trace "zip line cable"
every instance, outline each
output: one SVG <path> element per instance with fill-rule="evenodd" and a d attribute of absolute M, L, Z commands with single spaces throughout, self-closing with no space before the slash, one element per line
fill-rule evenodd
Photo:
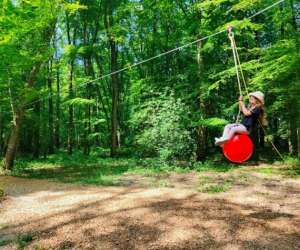
<path fill-rule="evenodd" d="M 250 19 L 251 19 L 257 16 L 270 9 L 285 1 L 286 0 L 282 0 L 278 1 L 271 5 L 261 10 L 249 17 L 247 18 Z"/>
<path fill-rule="evenodd" d="M 116 71 L 106 74 L 92 80 L 84 82 L 76 86 L 76 89 L 80 88 L 85 85 L 90 84 L 108 77 L 122 72 L 128 70 L 137 66 L 167 55 L 177 51 L 179 51 L 192 45 L 196 44 L 200 42 L 216 36 L 223 33 L 227 32 L 227 29 L 225 29 L 220 31 L 193 41 L 183 45 L 157 55 L 133 64 Z M 259 15 L 272 8 L 285 1 L 286 0 L 280 0 L 269 6 L 248 17 L 244 18 L 245 19 L 251 19 Z M 47 96 L 28 103 L 24 104 L 24 107 L 31 105 L 40 101 L 49 99 L 52 95 L 47 95 Z"/>

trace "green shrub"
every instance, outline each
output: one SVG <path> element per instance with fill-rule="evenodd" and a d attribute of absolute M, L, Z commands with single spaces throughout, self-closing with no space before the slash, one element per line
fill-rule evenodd
<path fill-rule="evenodd" d="M 164 94 L 158 98 L 156 97 L 155 101 L 150 101 L 145 108 L 137 112 L 134 120 L 135 124 L 139 129 L 136 140 L 140 148 L 147 155 L 153 156 L 153 154 L 165 161 L 183 159 L 190 159 L 194 151 L 194 141 L 191 135 L 191 125 L 189 121 L 189 114 L 188 110 L 184 104 L 180 99 L 176 99 L 173 94 L 169 95 Z"/>

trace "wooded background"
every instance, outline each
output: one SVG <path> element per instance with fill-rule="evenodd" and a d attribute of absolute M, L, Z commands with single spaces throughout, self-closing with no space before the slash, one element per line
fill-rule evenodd
<path fill-rule="evenodd" d="M 246 18 L 275 2 L 268 0 L 200 0 L 83 0 L 79 1 L 47 0 L 0 0 L 0 152 L 4 159 L 4 167 L 11 169 L 16 156 L 39 158 L 61 151 L 72 153 L 80 149 L 87 156 L 93 151 L 110 151 L 110 156 L 131 155 L 142 157 L 159 157 L 165 160 L 203 160 L 220 154 L 219 149 L 214 146 L 214 137 L 220 135 L 223 125 L 236 119 L 238 91 L 230 42 L 225 32 L 189 47 L 102 79 L 91 81 L 102 76 L 224 29 L 231 23 L 234 27 L 235 36 L 244 71 L 250 90 L 262 90 L 266 95 L 266 107 L 269 122 L 267 138 L 260 132 L 260 147 L 272 157 L 276 156 L 267 140 L 272 140 L 282 153 L 300 157 L 300 38 L 299 34 L 300 14 L 300 3 L 293 0 L 286 0 L 275 7 L 251 19 Z"/>

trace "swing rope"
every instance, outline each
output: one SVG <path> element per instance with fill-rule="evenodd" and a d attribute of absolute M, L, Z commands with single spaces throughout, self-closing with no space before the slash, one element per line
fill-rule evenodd
<path fill-rule="evenodd" d="M 231 46 L 233 54 L 236 72 L 237 76 L 239 91 L 240 96 L 243 96 L 241 81 L 242 80 L 243 85 L 245 90 L 246 90 L 247 97 L 249 98 L 249 92 L 245 78 L 241 64 L 239 55 L 236 44 L 233 31 L 232 32 L 233 26 L 229 26 L 228 29 L 228 35 L 231 42 Z M 241 111 L 239 108 L 239 112 L 236 119 L 236 122 L 237 124 L 240 119 L 240 115 Z M 241 79 L 240 81 L 240 74 L 241 75 Z"/>
<path fill-rule="evenodd" d="M 230 40 L 231 44 L 232 51 L 234 60 L 235 68 L 237 79 L 238 87 L 240 96 L 242 96 L 243 95 L 241 83 L 240 78 L 240 73 L 238 63 L 236 51 L 236 46 L 234 36 L 232 29 L 234 27 L 230 26 L 228 28 L 228 36 Z M 240 108 L 236 119 L 236 122 L 237 124 L 240 119 L 240 115 L 241 111 Z"/>
<path fill-rule="evenodd" d="M 228 36 L 230 40 L 232 49 L 235 66 L 236 73 L 237 77 L 237 80 L 239 91 L 240 96 L 243 96 L 242 88 L 241 84 L 241 80 L 242 79 L 243 84 L 248 98 L 250 97 L 249 95 L 249 91 L 247 85 L 244 75 L 240 60 L 239 54 L 237 48 L 234 36 L 234 32 L 232 31 L 233 27 L 234 26 L 229 26 L 227 30 L 228 30 Z M 271 144 L 273 148 L 282 160 L 285 161 L 284 158 L 272 140 L 268 140 Z M 258 120 L 259 124 L 263 131 L 265 135 L 268 135 L 266 130 L 265 128 L 259 119 Z M 239 111 L 237 116 L 236 123 L 240 120 L 241 110 L 239 107 Z M 241 74 L 241 78 L 241 79 L 239 78 Z"/>
<path fill-rule="evenodd" d="M 239 54 L 237 48 L 236 44 L 235 39 L 233 39 L 234 43 L 234 46 L 237 58 L 239 68 L 240 68 L 241 75 L 242 77 L 242 81 L 244 85 L 244 87 L 246 91 L 246 93 L 249 99 L 249 92 L 246 81 L 244 75 L 240 60 Z"/>

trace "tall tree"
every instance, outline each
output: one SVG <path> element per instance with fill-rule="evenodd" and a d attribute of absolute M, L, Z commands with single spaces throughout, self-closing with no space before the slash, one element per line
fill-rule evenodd
<path fill-rule="evenodd" d="M 68 91 L 69 99 L 72 100 L 74 96 L 73 86 L 74 68 L 75 54 L 74 49 L 76 38 L 76 30 L 77 32 L 76 26 L 71 26 L 71 22 L 69 14 L 67 10 L 65 14 L 66 18 L 66 27 L 67 39 L 69 48 L 68 69 Z M 68 135 L 67 150 L 70 155 L 73 153 L 74 139 L 74 107 L 72 103 L 70 103 L 68 109 Z M 73 33 L 73 37 L 71 36 L 71 32 Z"/>
<path fill-rule="evenodd" d="M 54 15 L 52 8 L 57 8 L 57 2 L 49 1 L 45 5 L 38 1 L 32 3 L 28 2 L 24 2 L 14 5 L 15 6 L 9 5 L 10 1 L 7 2 L 7 9 L 13 10 L 13 12 L 7 12 L 7 17 L 11 19 L 9 21 L 14 27 L 7 30 L 7 34 L 14 38 L 14 40 L 8 41 L 9 45 L 13 48 L 18 49 L 18 44 L 21 42 L 24 49 L 19 51 L 15 50 L 15 53 L 21 55 L 25 50 L 27 55 L 31 56 L 35 59 L 28 58 L 23 58 L 28 64 L 31 69 L 27 71 L 24 76 L 23 88 L 25 88 L 29 90 L 34 88 L 35 80 L 36 78 L 42 63 L 47 57 L 48 47 L 55 28 L 56 19 L 56 15 Z M 12 126 L 5 157 L 5 168 L 10 169 L 12 168 L 16 153 L 19 138 L 19 134 L 26 109 L 26 98 L 24 96 L 19 99 L 17 104 L 14 109 Z M 37 48 L 31 46 L 35 43 L 43 43 L 45 44 Z M 35 35 L 35 41 L 32 42 L 30 33 Z M 39 56 L 32 56 L 38 54 Z"/>
<path fill-rule="evenodd" d="M 114 18 L 113 13 L 115 5 L 112 1 L 106 1 L 105 7 L 104 24 L 105 26 L 110 48 L 110 56 L 111 54 L 110 62 L 110 66 L 111 72 L 116 72 L 118 69 L 118 50 L 117 43 L 114 36 L 111 32 L 111 28 L 113 27 L 114 23 Z M 118 116 L 119 94 L 119 83 L 118 74 L 111 74 L 112 97 L 111 132 L 111 155 L 112 157 L 116 155 L 116 151 L 118 144 L 117 132 L 118 130 Z"/>

